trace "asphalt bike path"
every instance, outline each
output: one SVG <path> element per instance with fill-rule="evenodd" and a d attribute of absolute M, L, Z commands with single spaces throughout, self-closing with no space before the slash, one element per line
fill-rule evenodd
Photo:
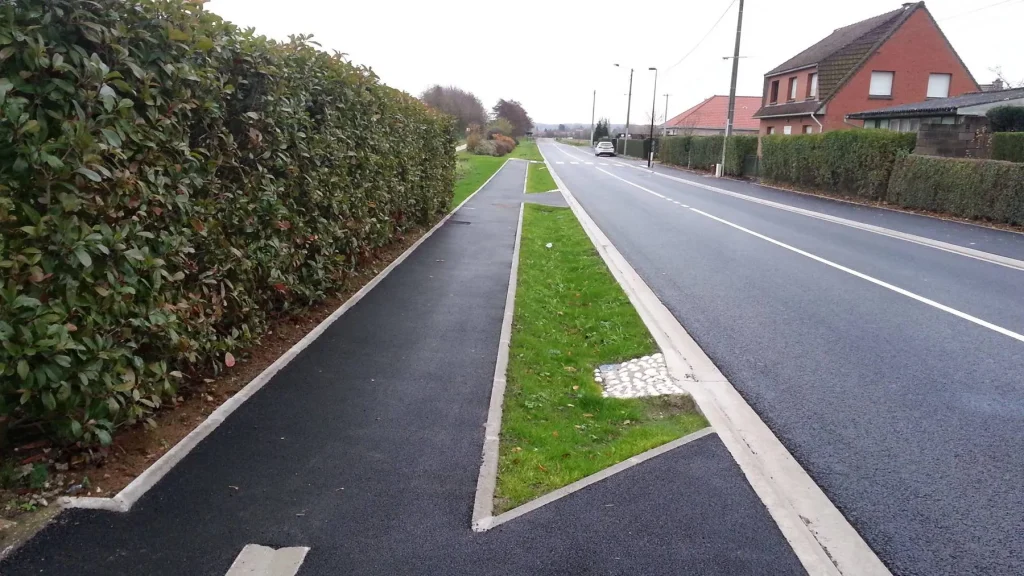
<path fill-rule="evenodd" d="M 378 574 L 803 574 L 800 564 L 721 442 L 712 434 L 597 483 L 482 534 L 471 531 L 470 524 L 488 406 L 526 170 L 524 161 L 509 161 L 492 180 L 390 274 L 192 451 L 127 513 L 70 509 L 0 565 L 0 575 L 224 575 L 245 545 L 309 548 L 299 575 Z M 546 203 L 559 203 L 549 195 L 537 197 Z"/>

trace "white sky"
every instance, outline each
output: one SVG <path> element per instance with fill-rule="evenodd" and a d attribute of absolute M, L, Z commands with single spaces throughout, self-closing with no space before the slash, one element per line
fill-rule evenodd
<path fill-rule="evenodd" d="M 649 122 L 654 74 L 646 68 L 658 66 L 657 113 L 660 122 L 668 92 L 670 117 L 713 94 L 729 94 L 730 62 L 721 58 L 732 54 L 738 1 L 706 39 L 682 64 L 668 70 L 700 40 L 733 0 L 647 0 L 643 2 L 558 0 L 481 1 L 477 0 L 405 1 L 373 0 L 211 0 L 205 7 L 232 22 L 280 40 L 294 33 L 312 33 L 325 49 L 346 53 L 353 62 L 372 67 L 385 83 L 417 95 L 432 84 L 455 85 L 475 93 L 488 109 L 500 98 L 519 100 L 537 123 L 590 123 L 592 89 L 597 91 L 597 117 L 609 117 L 614 124 L 625 122 L 629 67 L 639 68 L 634 77 L 631 123 Z M 764 73 L 840 27 L 900 7 L 901 0 L 746 0 L 744 16 L 738 94 L 760 96 Z M 1020 37 L 1024 14 L 1024 0 L 928 0 L 927 6 L 979 83 L 989 83 L 995 76 L 989 69 L 1000 65 L 1010 81 L 1024 80 L 1024 60 Z"/>

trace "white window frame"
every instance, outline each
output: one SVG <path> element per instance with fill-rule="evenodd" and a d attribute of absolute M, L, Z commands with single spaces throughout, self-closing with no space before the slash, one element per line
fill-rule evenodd
<path fill-rule="evenodd" d="M 869 96 L 874 97 L 892 97 L 894 80 L 894 71 L 872 71 L 871 74 L 869 89 Z"/>
<path fill-rule="evenodd" d="M 810 75 L 810 91 L 809 98 L 817 98 L 818 94 L 818 74 L 819 73 L 815 72 Z"/>
<path fill-rule="evenodd" d="M 789 79 L 789 101 L 795 101 L 797 97 L 798 91 L 798 76 L 795 76 Z"/>
<path fill-rule="evenodd" d="M 791 125 L 787 125 L 783 127 L 783 134 L 786 135 L 791 135 L 792 133 L 792 127 Z"/>
<path fill-rule="evenodd" d="M 813 126 L 804 126 L 802 130 L 803 134 L 813 134 Z"/>
<path fill-rule="evenodd" d="M 928 78 L 927 93 L 926 98 L 948 98 L 950 89 L 952 75 L 947 73 L 930 73 Z"/>

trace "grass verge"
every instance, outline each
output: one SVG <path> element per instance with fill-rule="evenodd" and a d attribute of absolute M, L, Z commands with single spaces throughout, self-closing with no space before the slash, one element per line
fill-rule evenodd
<path fill-rule="evenodd" d="M 474 192 L 503 165 L 507 157 L 498 157 L 475 155 L 464 151 L 457 153 L 457 175 L 453 198 L 451 204 L 451 209 L 455 208 L 470 195 Z"/>
<path fill-rule="evenodd" d="M 655 352 L 656 347 L 650 334 L 569 209 L 527 204 L 525 210 L 507 388 L 503 413 L 495 512 L 503 512 L 650 449 L 707 426 L 689 397 L 660 397 L 630 400 L 605 398 L 592 377 L 594 368 L 601 364 L 617 362 Z"/>
<path fill-rule="evenodd" d="M 557 189 L 557 185 L 554 181 L 546 165 L 542 163 L 530 163 L 528 166 L 526 189 L 526 193 L 536 193 L 552 191 Z"/>
<path fill-rule="evenodd" d="M 536 141 L 531 139 L 521 138 L 519 143 L 513 151 L 509 153 L 507 157 L 513 158 L 517 158 L 539 162 L 543 162 L 543 158 L 540 153 Z"/>

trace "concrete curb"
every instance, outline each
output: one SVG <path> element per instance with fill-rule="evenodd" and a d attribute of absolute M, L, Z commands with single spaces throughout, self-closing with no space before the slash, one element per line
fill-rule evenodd
<path fill-rule="evenodd" d="M 346 312 L 354 306 L 436 231 L 442 226 L 464 205 L 489 183 L 507 164 L 508 159 L 480 187 L 449 213 L 368 283 L 262 372 L 212 413 L 201 423 L 115 496 L 111 498 L 81 497 L 62 497 L 59 501 L 63 508 L 75 508 L 126 512 L 179 462 L 245 402 L 261 389 L 282 369 L 286 366 Z"/>
<path fill-rule="evenodd" d="M 836 576 L 891 576 L 890 572 L 851 525 L 758 416 L 594 222 L 557 175 L 552 172 L 566 200 L 611 271 L 626 293 L 663 352 L 673 377 L 686 384 L 696 403 L 726 446 L 809 574 Z"/>
<path fill-rule="evenodd" d="M 650 459 L 675 449 L 715 432 L 711 427 L 707 427 L 632 457 L 579 480 L 496 516 L 483 518 L 478 522 L 474 522 L 474 530 L 480 532 L 488 530 L 531 512 L 559 499 L 630 468 Z"/>
<path fill-rule="evenodd" d="M 493 500 L 496 487 L 503 403 L 506 386 L 506 373 L 509 356 L 512 325 L 513 321 L 525 203 L 521 204 L 513 255 L 495 368 L 492 384 L 492 390 L 486 424 L 481 467 L 479 472 L 472 518 L 472 530 L 477 531 L 487 530 L 493 512 Z"/>

